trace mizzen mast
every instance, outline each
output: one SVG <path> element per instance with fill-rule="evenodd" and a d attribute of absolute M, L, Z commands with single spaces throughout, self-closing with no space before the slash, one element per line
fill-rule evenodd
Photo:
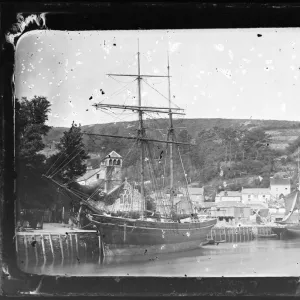
<path fill-rule="evenodd" d="M 140 169 L 141 175 L 141 187 L 142 207 L 142 212 L 144 212 L 146 208 L 145 202 L 144 187 L 144 164 L 145 156 L 144 141 L 140 139 L 141 149 L 141 158 L 140 156 L 141 162 L 141 171 Z M 138 54 L 137 52 L 138 60 L 138 74 L 137 78 L 138 86 L 138 104 L 141 109 L 142 103 L 141 94 L 141 80 L 142 80 L 140 72 L 140 60 L 139 43 L 139 39 L 138 41 Z M 141 139 L 145 138 L 145 129 L 143 125 L 143 111 L 140 109 L 138 112 L 139 118 L 139 124 L 138 137 L 143 138 Z M 144 216 L 144 214 L 142 214 L 142 219 Z"/>
<path fill-rule="evenodd" d="M 173 191 L 174 186 L 173 167 L 173 146 L 172 142 L 174 141 L 174 136 L 173 138 L 174 133 L 173 122 L 172 118 L 171 99 L 170 77 L 170 72 L 169 57 L 169 53 L 168 56 L 168 67 L 167 65 L 168 73 L 168 90 L 169 110 L 169 118 L 170 124 L 168 137 L 171 142 L 169 145 L 170 159 L 170 200 L 172 212 L 174 209 L 173 205 L 174 207 L 173 198 L 174 198 Z"/>

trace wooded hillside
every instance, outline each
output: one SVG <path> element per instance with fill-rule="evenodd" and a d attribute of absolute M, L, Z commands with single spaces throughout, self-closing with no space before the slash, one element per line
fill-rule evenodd
<path fill-rule="evenodd" d="M 269 186 L 269 177 L 275 175 L 295 177 L 295 152 L 300 142 L 300 122 L 292 121 L 264 120 L 209 119 L 175 119 L 174 124 L 178 140 L 194 143 L 193 147 L 188 147 L 182 150 L 183 158 L 189 182 L 195 182 L 202 186 L 213 186 L 213 190 L 228 188 L 237 190 L 244 186 L 253 186 L 265 187 Z M 83 139 L 89 154 L 98 154 L 102 157 L 114 149 L 125 158 L 124 163 L 124 176 L 138 180 L 137 173 L 138 152 L 133 140 L 108 138 L 84 135 Z M 124 136 L 135 136 L 137 129 L 137 122 L 116 122 L 118 123 L 100 124 L 82 126 L 82 131 L 95 134 L 106 134 Z M 168 119 L 153 119 L 144 121 L 148 137 L 160 139 L 167 139 Z M 46 146 L 44 153 L 49 155 L 56 150 L 55 146 L 67 128 L 57 128 L 53 127 L 44 139 Z M 153 155 L 156 160 L 166 146 L 161 144 L 154 147 Z M 175 156 L 175 166 L 180 169 L 180 161 Z M 178 182 L 182 179 L 180 173 L 174 177 Z M 167 166 L 165 172 L 169 171 Z M 162 172 L 157 176 L 162 176 Z"/>

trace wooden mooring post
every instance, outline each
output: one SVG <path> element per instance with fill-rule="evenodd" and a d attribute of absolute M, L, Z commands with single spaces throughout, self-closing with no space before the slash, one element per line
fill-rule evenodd
<path fill-rule="evenodd" d="M 70 257 L 72 262 L 73 260 L 73 243 L 72 234 L 69 234 L 70 238 L 70 246 L 71 256 Z"/>
<path fill-rule="evenodd" d="M 47 259 L 46 257 L 45 244 L 44 237 L 42 233 L 40 237 L 41 238 L 42 250 L 43 254 L 44 262 L 45 263 Z"/>
<path fill-rule="evenodd" d="M 87 245 L 85 241 L 84 243 L 84 247 L 85 259 L 85 263 L 87 260 Z"/>
<path fill-rule="evenodd" d="M 52 236 L 53 235 L 49 234 L 49 240 L 52 256 L 54 261 L 55 258 L 55 255 L 53 245 Z"/>
<path fill-rule="evenodd" d="M 99 245 L 98 243 L 99 251 L 99 264 L 101 262 L 102 248 L 102 246 L 100 234 L 98 236 L 98 241 Z"/>
<path fill-rule="evenodd" d="M 25 251 L 25 260 L 27 266 L 28 260 L 28 248 L 27 237 L 28 236 L 24 235 L 24 239 Z"/>
<path fill-rule="evenodd" d="M 67 253 L 68 257 L 70 257 L 70 252 L 69 239 L 69 235 L 67 235 L 66 238 Z"/>
<path fill-rule="evenodd" d="M 35 243 L 36 241 L 34 248 L 36 260 L 36 265 L 38 265 L 39 260 L 38 255 L 38 253 L 37 249 L 38 245 L 35 235 L 34 238 Z"/>
<path fill-rule="evenodd" d="M 77 258 L 79 258 L 79 254 L 78 243 L 78 238 L 77 234 L 75 234 L 75 238 L 76 248 L 76 254 Z"/>
<path fill-rule="evenodd" d="M 62 264 L 64 260 L 64 254 L 63 247 L 62 238 L 60 234 L 59 235 L 59 241 L 61 252 L 62 260 Z"/>

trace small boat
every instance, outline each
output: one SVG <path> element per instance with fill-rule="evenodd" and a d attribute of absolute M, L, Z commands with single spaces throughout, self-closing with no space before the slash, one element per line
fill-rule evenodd
<path fill-rule="evenodd" d="M 271 234 L 266 234 L 268 235 L 259 234 L 258 233 L 257 238 L 262 238 L 266 239 L 270 238 L 270 239 L 274 238 L 278 238 L 278 235 L 275 233 Z"/>
<path fill-rule="evenodd" d="M 227 240 L 216 241 L 212 239 L 210 239 L 203 243 L 203 246 L 208 245 L 218 245 L 220 243 L 225 243 L 226 241 Z"/>

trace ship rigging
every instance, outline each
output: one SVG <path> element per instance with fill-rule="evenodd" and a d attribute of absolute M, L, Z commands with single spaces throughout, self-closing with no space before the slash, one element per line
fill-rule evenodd
<path fill-rule="evenodd" d="M 108 248 L 107 249 L 112 255 L 123 254 L 132 254 L 143 253 L 145 246 L 151 252 L 163 252 L 176 251 L 198 247 L 203 242 L 206 240 L 206 235 L 216 223 L 216 219 L 199 220 L 197 216 L 193 214 L 193 206 L 188 191 L 188 181 L 186 172 L 181 155 L 179 145 L 186 145 L 192 146 L 191 144 L 177 141 L 174 129 L 173 120 L 173 115 L 183 115 L 183 109 L 172 107 L 171 102 L 169 56 L 168 59 L 168 75 L 142 75 L 141 73 L 139 45 L 138 47 L 137 58 L 137 74 L 107 74 L 110 76 L 127 76 L 134 77 L 137 82 L 138 94 L 138 101 L 137 105 L 117 105 L 98 103 L 93 105 L 97 110 L 106 108 L 136 111 L 138 115 L 138 128 L 136 137 L 101 134 L 95 134 L 84 132 L 86 135 L 93 136 L 117 138 L 134 139 L 138 142 L 140 151 L 140 186 L 141 214 L 139 218 L 135 219 L 116 217 L 102 213 L 89 201 L 92 197 L 85 198 L 83 194 L 75 191 L 69 187 L 58 182 L 53 178 L 53 174 L 44 176 L 56 183 L 59 187 L 64 188 L 80 199 L 80 203 L 88 209 L 91 213 L 88 217 L 93 224 L 97 227 L 104 237 L 104 242 Z M 161 197 L 165 213 L 164 217 L 166 221 L 158 220 L 148 220 L 145 214 L 146 210 L 145 191 L 145 162 L 153 162 L 152 152 L 148 142 L 159 143 L 165 143 L 169 151 L 170 185 L 169 199 L 170 209 L 166 211 L 165 207 L 166 201 L 165 197 Z M 179 223 L 174 218 L 174 146 L 176 145 L 183 174 L 187 200 L 192 214 L 187 224 Z M 163 77 L 168 79 L 168 107 L 158 107 L 142 106 L 141 82 L 144 77 Z M 149 138 L 146 134 L 143 116 L 147 112 L 151 112 L 168 114 L 169 118 L 169 126 L 166 140 L 161 140 L 154 138 Z M 118 187 L 104 195 L 106 197 L 118 190 Z M 154 185 L 156 180 L 154 175 L 153 177 Z"/>

